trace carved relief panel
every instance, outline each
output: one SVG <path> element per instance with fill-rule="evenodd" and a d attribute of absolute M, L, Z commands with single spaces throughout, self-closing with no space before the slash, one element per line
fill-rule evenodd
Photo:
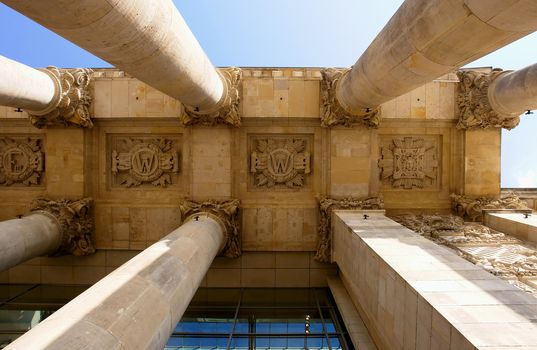
<path fill-rule="evenodd" d="M 179 184 L 180 162 L 180 136 L 137 136 L 111 135 L 109 139 L 110 147 L 110 166 L 111 186 L 128 188 L 135 187 L 160 187 L 175 186 Z"/>
<path fill-rule="evenodd" d="M 440 165 L 439 154 L 439 137 L 433 136 L 386 136 L 381 139 L 380 159 L 378 163 L 380 170 L 380 177 L 382 185 L 388 188 L 409 190 L 412 189 L 436 189 L 439 184 Z"/>
<path fill-rule="evenodd" d="M 311 153 L 312 137 L 308 135 L 250 135 L 249 141 L 250 159 L 250 175 L 249 186 L 251 190 L 280 190 L 289 191 L 298 190 L 308 187 L 309 182 L 308 178 L 311 173 Z"/>
<path fill-rule="evenodd" d="M 31 136 L 0 136 L 0 186 L 37 186 L 42 185 L 44 174 L 44 154 L 42 150 L 43 141 L 41 137 Z"/>

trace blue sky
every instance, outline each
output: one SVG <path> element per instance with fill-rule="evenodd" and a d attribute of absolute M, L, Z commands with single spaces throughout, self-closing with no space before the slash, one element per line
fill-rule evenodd
<path fill-rule="evenodd" d="M 377 0 L 373 2 L 349 0 L 197 0 L 174 0 L 176 5 L 211 60 L 217 66 L 226 66 L 333 67 L 347 67 L 352 65 L 386 23 L 402 2 L 401 0 Z M 63 67 L 108 67 L 108 64 L 5 6 L 0 3 L 0 54 L 33 67 L 52 65 Z M 502 187 L 537 187 L 537 113 L 523 117 L 520 125 L 515 130 L 502 132 Z M 507 69 L 518 69 L 537 62 L 537 32 L 468 65 L 469 66 L 491 66 Z"/>

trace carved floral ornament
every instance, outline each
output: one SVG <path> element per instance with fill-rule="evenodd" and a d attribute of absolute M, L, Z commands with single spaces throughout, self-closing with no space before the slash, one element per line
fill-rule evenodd
<path fill-rule="evenodd" d="M 197 125 L 208 126 L 212 126 L 220 124 L 226 124 L 238 128 L 241 124 L 241 119 L 239 107 L 240 103 L 240 93 L 239 88 L 242 81 L 242 69 L 235 67 L 228 68 L 221 68 L 218 72 L 224 84 L 224 96 L 222 100 L 218 105 L 216 110 L 210 111 L 198 111 L 196 107 L 184 106 L 181 118 L 182 123 L 187 126 Z"/>
<path fill-rule="evenodd" d="M 88 69 L 59 69 L 55 67 L 49 67 L 43 70 L 51 77 L 56 86 L 56 95 L 53 103 L 43 111 L 28 111 L 31 123 L 37 128 L 41 128 L 51 126 L 72 126 L 88 128 L 93 126 L 89 110 L 92 98 L 89 92 L 89 86 L 92 70 Z"/>
<path fill-rule="evenodd" d="M 483 210 L 492 209 L 511 209 L 520 210 L 529 209 L 525 203 L 521 201 L 519 197 L 512 193 L 509 194 L 502 198 L 480 197 L 472 197 L 454 194 L 451 195 L 452 204 L 452 208 L 456 214 L 469 221 L 483 221 Z"/>
<path fill-rule="evenodd" d="M 411 189 L 415 187 L 420 188 L 430 187 L 436 184 L 439 164 L 437 152 L 437 148 L 433 141 L 418 137 L 402 137 L 391 139 L 389 143 L 381 147 L 381 158 L 378 163 L 381 170 L 380 176 L 382 181 L 389 184 L 394 188 L 398 188 Z"/>
<path fill-rule="evenodd" d="M 114 181 L 121 186 L 126 187 L 135 187 L 144 184 L 165 187 L 172 182 L 171 174 L 178 173 L 180 165 L 179 160 L 179 153 L 174 147 L 174 141 L 164 138 L 143 138 L 125 137 L 116 139 L 115 145 L 118 147 L 113 149 L 111 155 L 111 172 L 115 178 Z"/>
<path fill-rule="evenodd" d="M 264 188 L 282 187 L 293 188 L 304 186 L 305 181 L 304 176 L 311 172 L 310 163 L 310 153 L 306 151 L 307 138 L 291 137 L 268 137 L 264 138 L 254 139 L 255 149 L 251 154 L 250 172 L 254 175 L 254 186 Z"/>
<path fill-rule="evenodd" d="M 17 137 L 0 137 L 0 185 L 9 186 L 16 184 L 26 186 L 41 185 L 44 171 L 44 155 L 42 151 L 42 139 L 37 137 Z"/>
<path fill-rule="evenodd" d="M 464 222 L 462 217 L 451 215 L 414 215 L 410 214 L 391 217 L 395 221 L 421 235 L 438 243 L 449 247 L 457 251 L 460 256 L 473 263 L 480 266 L 489 272 L 500 277 L 508 280 L 519 288 L 535 293 L 535 289 L 524 284 L 526 277 L 537 277 L 537 252 L 534 247 L 518 239 L 494 230 L 479 223 L 471 222 Z"/>
<path fill-rule="evenodd" d="M 196 216 L 205 214 L 211 216 L 219 222 L 223 227 L 226 237 L 226 241 L 224 246 L 219 255 L 231 258 L 239 257 L 242 253 L 240 236 L 239 232 L 240 228 L 239 211 L 240 201 L 237 199 L 224 200 L 224 201 L 209 200 L 202 202 L 193 201 L 187 198 L 182 201 L 179 206 L 180 208 L 183 222 L 189 219 L 197 220 Z"/>
<path fill-rule="evenodd" d="M 459 79 L 458 90 L 456 100 L 459 110 L 459 120 L 457 126 L 460 129 L 468 129 L 505 128 L 509 130 L 517 126 L 520 120 L 519 114 L 509 115 L 504 115 L 497 112 L 491 106 L 488 93 L 489 87 L 495 79 L 506 73 L 500 69 L 493 69 L 490 73 L 471 70 L 461 70 L 456 73 Z"/>
<path fill-rule="evenodd" d="M 350 127 L 357 125 L 363 125 L 372 128 L 378 128 L 380 121 L 380 107 L 364 111 L 364 113 L 359 115 L 353 114 L 347 111 L 338 101 L 336 93 L 337 86 L 340 80 L 350 69 L 335 69 L 331 68 L 320 71 L 322 75 L 321 88 L 321 102 L 322 106 L 321 115 L 321 126 L 326 127 L 331 127 L 339 125 Z"/>
<path fill-rule="evenodd" d="M 337 199 L 321 196 L 317 198 L 319 203 L 319 220 L 318 229 L 319 241 L 316 253 L 314 257 L 317 261 L 324 262 L 330 262 L 331 258 L 331 238 L 332 234 L 331 229 L 331 219 L 332 211 L 344 209 L 351 210 L 378 210 L 384 208 L 384 202 L 382 197 L 358 198 L 349 197 L 347 198 Z"/>
<path fill-rule="evenodd" d="M 95 252 L 91 238 L 91 234 L 93 229 L 93 218 L 91 210 L 93 202 L 92 198 L 85 198 L 78 200 L 70 200 L 64 199 L 54 200 L 46 198 L 37 198 L 33 204 L 32 212 L 39 212 L 52 217 L 57 221 L 60 227 L 62 240 L 59 249 L 51 255 L 56 256 L 68 254 L 80 256 L 91 254 Z"/>

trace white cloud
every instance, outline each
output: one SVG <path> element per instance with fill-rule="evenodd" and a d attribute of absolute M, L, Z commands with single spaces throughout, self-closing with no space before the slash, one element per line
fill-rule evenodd
<path fill-rule="evenodd" d="M 537 172 L 533 170 L 529 170 L 524 174 L 519 174 L 516 176 L 516 180 L 518 184 L 518 187 L 525 188 L 533 188 L 537 187 Z"/>

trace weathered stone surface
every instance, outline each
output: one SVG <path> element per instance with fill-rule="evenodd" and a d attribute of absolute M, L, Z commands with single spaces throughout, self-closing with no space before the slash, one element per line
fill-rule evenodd
<path fill-rule="evenodd" d="M 381 146 L 381 158 L 378 163 L 379 167 L 381 168 L 380 177 L 383 182 L 389 184 L 394 188 L 401 188 L 405 189 L 434 187 L 438 179 L 439 167 L 438 146 L 435 138 L 425 137 L 410 137 L 397 137 L 387 140 Z"/>
<path fill-rule="evenodd" d="M 384 209 L 384 203 L 382 197 L 360 198 L 351 198 L 353 197 L 337 199 L 320 196 L 318 197 L 319 207 L 319 222 L 318 229 L 319 241 L 315 257 L 316 260 L 322 262 L 330 262 L 331 248 L 331 216 L 333 210 L 344 209 L 354 210 L 359 209 Z"/>
<path fill-rule="evenodd" d="M 114 137 L 111 141 L 112 145 L 111 156 L 111 166 L 112 180 L 113 184 L 125 187 L 137 187 L 146 184 L 164 187 L 173 183 L 172 175 L 179 173 L 180 169 L 180 160 L 178 140 L 164 137 L 144 137 Z"/>
<path fill-rule="evenodd" d="M 60 226 L 62 238 L 60 248 L 52 255 L 60 255 L 69 254 L 79 256 L 91 254 L 95 252 L 92 241 L 91 236 L 93 228 L 93 216 L 92 209 L 93 201 L 90 197 L 78 200 L 72 200 L 64 199 L 54 200 L 46 198 L 39 198 L 34 201 L 32 211 L 35 212 L 48 214 L 55 218 Z"/>
<path fill-rule="evenodd" d="M 513 194 L 509 194 L 502 198 L 482 197 L 470 197 L 462 195 L 453 194 L 451 195 L 452 203 L 452 207 L 456 214 L 462 217 L 466 220 L 473 221 L 483 221 L 483 209 L 529 209 L 526 204 Z"/>
<path fill-rule="evenodd" d="M 29 111 L 30 120 L 32 124 L 38 128 L 53 126 L 72 126 L 88 128 L 93 126 L 89 110 L 92 99 L 88 88 L 91 77 L 92 70 L 83 68 L 73 69 L 59 69 L 55 67 L 48 67 L 45 71 L 55 83 L 57 88 L 54 103 L 45 110 L 39 111 Z"/>
<path fill-rule="evenodd" d="M 336 91 L 339 81 L 349 70 L 326 69 L 321 72 L 323 77 L 321 84 L 321 96 L 322 100 L 321 125 L 324 127 L 331 127 L 341 125 L 347 127 L 351 127 L 355 125 L 364 125 L 373 128 L 378 128 L 380 121 L 380 116 L 381 112 L 379 107 L 370 110 L 369 108 L 365 109 L 363 113 L 360 114 L 348 112 L 339 102 L 336 95 Z"/>
<path fill-rule="evenodd" d="M 456 128 L 463 129 L 484 129 L 493 127 L 511 129 L 517 126 L 520 120 L 520 113 L 510 114 L 503 114 L 493 109 L 489 99 L 490 93 L 489 89 L 493 81 L 510 71 L 505 72 L 500 69 L 494 69 L 490 73 L 472 70 L 461 70 L 457 72 L 460 82 L 458 87 L 457 102 L 459 110 L 459 121 Z"/>
<path fill-rule="evenodd" d="M 19 185 L 26 186 L 37 186 L 42 185 L 44 173 L 44 154 L 42 151 L 42 137 L 23 136 L 0 136 L 0 185 L 7 186 L 15 186 Z"/>
<path fill-rule="evenodd" d="M 207 215 L 215 219 L 221 224 L 225 234 L 226 240 L 220 254 L 227 257 L 235 258 L 241 255 L 242 251 L 241 247 L 240 230 L 239 209 L 240 201 L 236 199 L 227 200 L 223 201 L 209 200 L 201 202 L 197 202 L 189 199 L 185 199 L 180 202 L 180 206 L 183 222 L 186 220 L 199 220 L 200 216 Z"/>
<path fill-rule="evenodd" d="M 284 187 L 290 189 L 303 187 L 305 182 L 305 176 L 311 173 L 309 147 L 310 139 L 305 137 L 283 136 L 269 136 L 265 137 L 258 137 L 253 140 L 253 149 L 250 158 L 250 172 L 253 177 L 253 185 L 257 188 L 271 189 Z"/>
<path fill-rule="evenodd" d="M 201 111 L 195 107 L 185 106 L 181 119 L 183 124 L 187 126 L 195 125 L 212 126 L 220 124 L 224 124 L 236 127 L 241 126 L 240 97 L 240 89 L 242 81 L 242 69 L 235 67 L 221 69 L 219 73 L 224 83 L 225 91 L 222 99 L 217 106 L 215 110 L 207 111 Z"/>

